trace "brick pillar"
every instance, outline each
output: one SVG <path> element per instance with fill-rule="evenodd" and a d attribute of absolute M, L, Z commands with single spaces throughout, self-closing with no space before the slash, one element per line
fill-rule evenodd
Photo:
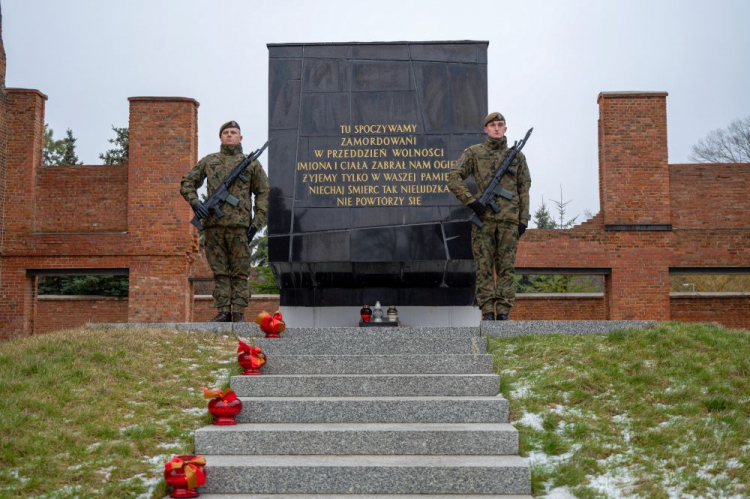
<path fill-rule="evenodd" d="M 666 92 L 605 92 L 599 94 L 599 166 L 600 206 L 606 228 L 615 229 L 632 226 L 648 226 L 670 230 L 671 226 L 667 145 Z"/>
<path fill-rule="evenodd" d="M 613 236 L 612 274 L 607 279 L 605 289 L 607 300 L 608 318 L 616 320 L 670 320 L 669 283 L 669 265 L 671 254 L 670 246 L 673 241 L 673 234 L 669 231 L 639 233 L 635 232 L 621 232 Z"/>
<path fill-rule="evenodd" d="M 2 185 L 0 239 L 0 336 L 11 337 L 30 334 L 33 308 L 33 281 L 25 275 L 25 267 L 20 263 L 21 259 L 10 255 L 23 255 L 26 236 L 33 232 L 35 199 L 35 182 L 37 169 L 41 162 L 45 104 L 47 97 L 37 90 L 23 89 L 5 89 L 5 126 L 7 127 Z"/>
<path fill-rule="evenodd" d="M 128 177 L 128 222 L 130 265 L 129 322 L 157 322 L 188 321 L 190 316 L 190 288 L 188 277 L 190 262 L 196 249 L 195 231 L 189 223 L 193 212 L 179 194 L 179 180 L 197 161 L 197 101 L 186 98 L 132 97 L 130 101 L 130 133 Z"/>
<path fill-rule="evenodd" d="M 606 286 L 608 317 L 612 319 L 668 320 L 670 316 L 669 303 L 669 266 L 672 235 L 667 141 L 666 92 L 603 92 L 598 97 L 600 114 L 598 127 L 600 208 L 605 228 L 610 237 L 612 275 L 608 276 Z"/>

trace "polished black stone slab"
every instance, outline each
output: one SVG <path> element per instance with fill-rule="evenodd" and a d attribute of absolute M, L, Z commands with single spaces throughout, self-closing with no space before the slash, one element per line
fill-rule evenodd
<path fill-rule="evenodd" d="M 345 306 L 378 300 L 403 305 L 472 305 L 474 276 L 470 239 L 469 211 L 445 188 L 450 167 L 466 147 L 484 140 L 481 121 L 487 112 L 487 42 L 479 41 L 269 44 L 269 181 L 269 260 L 282 291 L 282 306 Z"/>

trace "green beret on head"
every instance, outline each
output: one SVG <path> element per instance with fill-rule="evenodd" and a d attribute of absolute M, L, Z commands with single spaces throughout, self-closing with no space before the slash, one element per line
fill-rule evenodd
<path fill-rule="evenodd" d="M 484 118 L 484 126 L 486 127 L 490 122 L 495 121 L 500 121 L 505 122 L 505 118 L 504 117 L 501 113 L 497 112 L 493 112 L 489 114 Z"/>
<path fill-rule="evenodd" d="M 221 126 L 219 134 L 221 135 L 224 130 L 228 128 L 235 128 L 240 129 L 240 127 L 238 123 L 237 122 L 232 120 L 226 123 Z"/>

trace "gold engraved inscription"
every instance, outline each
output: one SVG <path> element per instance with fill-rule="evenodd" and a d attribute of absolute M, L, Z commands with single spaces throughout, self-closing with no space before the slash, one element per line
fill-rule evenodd
<path fill-rule="evenodd" d="M 371 124 L 340 125 L 341 136 L 334 147 L 329 149 L 313 149 L 307 161 L 297 161 L 298 180 L 307 195 L 315 198 L 317 206 L 355 207 L 398 206 L 419 206 L 423 204 L 423 195 L 448 195 L 447 183 L 448 171 L 455 161 L 446 158 L 446 148 L 422 143 L 424 136 L 416 135 L 420 127 L 415 123 L 408 124 L 375 123 Z"/>

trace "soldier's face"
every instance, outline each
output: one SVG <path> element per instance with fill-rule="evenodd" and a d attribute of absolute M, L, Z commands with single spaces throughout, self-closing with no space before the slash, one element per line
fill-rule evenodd
<path fill-rule="evenodd" d="M 243 138 L 238 128 L 229 127 L 223 130 L 220 137 L 222 145 L 235 145 L 240 144 Z"/>
<path fill-rule="evenodd" d="M 497 139 L 501 139 L 506 134 L 507 128 L 504 121 L 495 120 L 487 124 L 484 128 L 484 133 L 487 134 L 490 138 Z"/>

